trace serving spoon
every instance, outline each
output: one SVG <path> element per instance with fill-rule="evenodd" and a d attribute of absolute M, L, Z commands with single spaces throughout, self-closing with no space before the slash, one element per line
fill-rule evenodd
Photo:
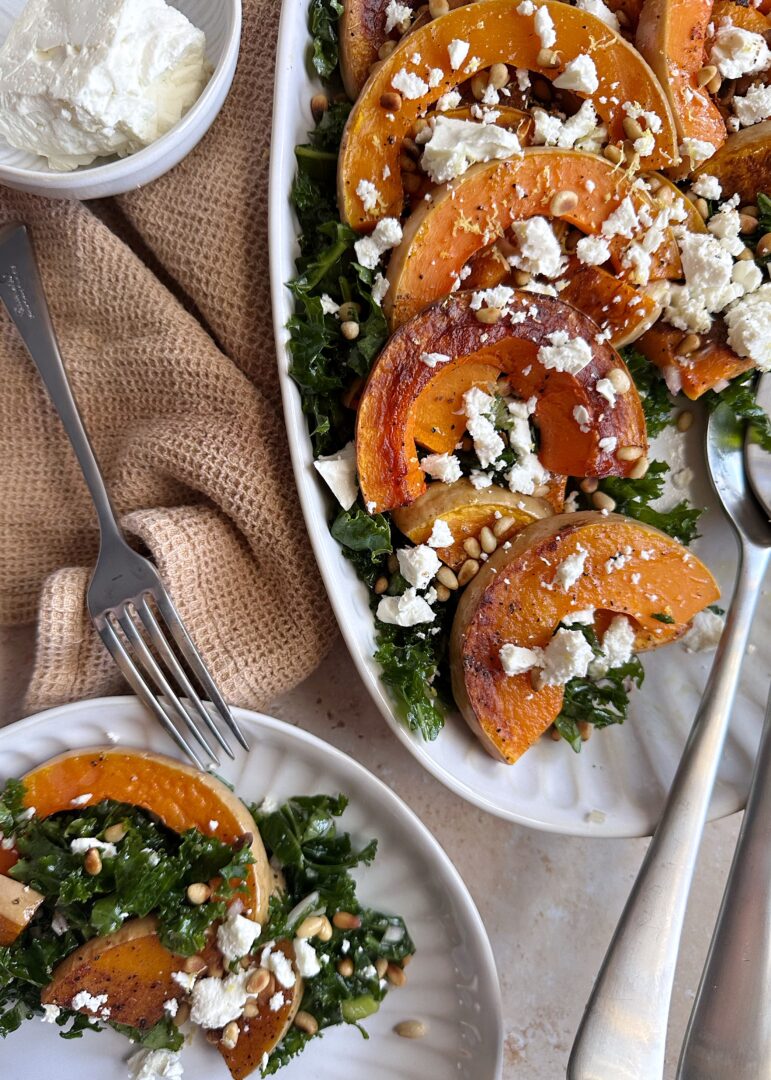
<path fill-rule="evenodd" d="M 676 963 L 687 899 L 752 621 L 771 550 L 771 525 L 751 492 L 745 473 L 741 427 L 728 407 L 721 404 L 708 419 L 705 454 L 713 486 L 740 544 L 734 595 L 705 690 L 659 822 L 593 988 L 568 1063 L 567 1080 L 659 1080 L 663 1076 L 667 1025 Z"/>

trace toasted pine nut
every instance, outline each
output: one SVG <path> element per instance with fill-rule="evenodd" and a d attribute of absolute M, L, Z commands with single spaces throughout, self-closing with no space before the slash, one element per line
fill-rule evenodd
<path fill-rule="evenodd" d="M 381 979 L 385 977 L 388 966 L 388 961 L 383 957 L 378 957 L 375 962 L 375 966 L 378 978 Z"/>
<path fill-rule="evenodd" d="M 697 83 L 700 88 L 706 85 L 718 74 L 716 66 L 712 65 L 706 65 L 697 72 Z"/>
<path fill-rule="evenodd" d="M 334 914 L 332 921 L 334 926 L 339 929 L 348 930 L 352 930 L 360 928 L 361 924 L 361 919 L 358 915 L 345 911 L 339 911 Z"/>
<path fill-rule="evenodd" d="M 201 956 L 196 955 L 185 958 L 182 964 L 182 969 L 185 973 L 192 974 L 199 974 L 205 970 L 207 966 L 206 962 Z"/>
<path fill-rule="evenodd" d="M 331 922 L 326 916 L 322 916 L 322 926 L 315 936 L 322 942 L 326 942 L 331 939 L 333 931 Z"/>
<path fill-rule="evenodd" d="M 321 118 L 328 109 L 329 103 L 327 96 L 321 92 L 312 97 L 311 102 L 311 110 L 314 120 L 318 123 Z"/>
<path fill-rule="evenodd" d="M 571 212 L 576 209 L 579 203 L 579 198 L 577 192 L 570 190 L 561 190 L 554 195 L 550 203 L 550 213 L 554 216 L 560 216 Z"/>
<path fill-rule="evenodd" d="M 402 106 L 402 97 L 397 91 L 390 91 L 382 94 L 380 100 L 380 106 L 389 112 L 396 112 L 400 110 Z"/>
<path fill-rule="evenodd" d="M 643 136 L 644 132 L 642 127 L 638 120 L 626 115 L 623 120 L 622 125 L 625 134 L 628 139 L 633 140 L 639 139 Z"/>
<path fill-rule="evenodd" d="M 535 488 L 534 495 L 538 497 L 544 498 L 549 495 L 550 487 L 548 483 L 544 483 Z"/>
<path fill-rule="evenodd" d="M 493 533 L 496 539 L 501 539 L 516 523 L 514 518 L 505 516 L 497 520 L 493 526 Z"/>
<path fill-rule="evenodd" d="M 579 721 L 577 725 L 580 735 L 582 741 L 588 741 L 592 733 L 592 724 L 587 721 Z"/>
<path fill-rule="evenodd" d="M 601 510 L 613 511 L 616 507 L 616 503 L 614 499 L 605 493 L 600 491 L 595 491 L 592 497 L 592 502 L 596 509 Z"/>
<path fill-rule="evenodd" d="M 90 848 L 86 853 L 84 860 L 84 868 L 87 874 L 91 876 L 96 876 L 102 871 L 102 860 L 98 848 Z"/>
<path fill-rule="evenodd" d="M 127 832 L 127 829 L 124 823 L 117 823 L 107 828 L 104 832 L 104 838 L 106 842 L 113 843 L 118 843 L 124 838 Z"/>
<path fill-rule="evenodd" d="M 722 85 L 722 77 L 718 72 L 710 81 L 707 85 L 707 88 L 710 93 L 714 95 L 718 93 Z"/>
<path fill-rule="evenodd" d="M 224 977 L 225 972 L 224 965 L 216 961 L 214 961 L 208 964 L 207 976 L 211 978 L 220 979 Z"/>
<path fill-rule="evenodd" d="M 382 595 L 388 589 L 389 583 L 389 579 L 383 576 L 377 579 L 374 584 L 374 591 L 376 595 Z M 307 936 L 313 936 L 312 934 Z"/>
<path fill-rule="evenodd" d="M 627 373 L 620 368 L 613 368 L 608 373 L 607 377 L 617 394 L 623 394 L 629 391 L 631 387 L 631 381 Z"/>
<path fill-rule="evenodd" d="M 480 531 L 479 538 L 482 549 L 486 554 L 491 554 L 496 550 L 498 545 L 497 540 L 492 530 L 488 526 L 484 526 Z"/>
<path fill-rule="evenodd" d="M 294 1021 L 294 1025 L 299 1029 L 307 1034 L 314 1035 L 318 1032 L 318 1024 L 315 1018 L 306 1011 L 300 1010 L 295 1016 Z"/>
<path fill-rule="evenodd" d="M 771 253 L 771 232 L 770 232 L 763 235 L 758 242 L 756 249 L 757 256 L 764 256 Z"/>
<path fill-rule="evenodd" d="M 358 322 L 350 321 L 346 321 L 341 324 L 341 331 L 344 337 L 348 340 L 355 340 L 359 335 L 360 330 Z"/>
<path fill-rule="evenodd" d="M 562 737 L 558 729 L 553 725 L 549 729 L 549 734 L 552 741 L 559 742 Z"/>
<path fill-rule="evenodd" d="M 437 602 L 446 602 L 449 598 L 451 594 L 449 589 L 444 585 L 440 583 L 435 584 L 436 596 Z"/>
<path fill-rule="evenodd" d="M 452 569 L 448 566 L 443 566 L 436 572 L 436 579 L 444 586 L 451 591 L 457 590 L 459 586 L 458 580 Z"/>
<path fill-rule="evenodd" d="M 218 1030 L 214 1029 L 209 1029 L 204 1032 L 204 1034 L 207 1042 L 213 1045 L 219 1044 L 220 1039 L 220 1034 Z"/>
<path fill-rule="evenodd" d="M 705 199 L 701 197 L 694 200 L 694 205 L 701 217 L 705 220 L 709 217 L 709 205 Z"/>
<path fill-rule="evenodd" d="M 597 491 L 599 483 L 598 479 L 594 477 L 586 477 L 579 482 L 579 487 L 582 492 L 586 494 L 592 494 Z"/>
<path fill-rule="evenodd" d="M 315 936 L 321 928 L 323 924 L 323 918 L 318 915 L 311 915 L 303 919 L 295 931 L 295 936 L 301 938 L 309 938 Z M 387 579 L 383 578 L 378 580 L 386 580 L 386 588 L 388 583 Z M 376 592 L 377 590 L 377 581 L 376 583 Z"/>
<path fill-rule="evenodd" d="M 182 1002 L 179 1006 L 173 1018 L 173 1022 L 174 1026 L 179 1027 L 186 1023 L 189 1018 L 191 1009 L 188 1002 Z"/>
<path fill-rule="evenodd" d="M 538 51 L 536 62 L 539 67 L 553 68 L 559 66 L 560 61 L 559 56 L 556 52 L 550 49 L 543 48 Z"/>
<path fill-rule="evenodd" d="M 261 994 L 267 987 L 270 981 L 270 972 L 264 968 L 260 968 L 253 973 L 247 981 L 245 988 L 248 994 L 255 995 Z"/>
<path fill-rule="evenodd" d="M 242 1016 L 246 1019 L 251 1019 L 255 1017 L 259 1014 L 259 1004 L 255 1001 L 251 1000 L 246 1002 L 242 1011 Z"/>
<path fill-rule="evenodd" d="M 386 59 L 392 54 L 396 47 L 396 42 L 390 39 L 388 39 L 382 43 L 378 50 L 378 58 L 382 60 Z"/>
<path fill-rule="evenodd" d="M 492 65 L 489 70 L 488 75 L 488 85 L 493 87 L 497 90 L 504 88 L 509 83 L 509 73 L 506 64 L 498 62 Z"/>
<path fill-rule="evenodd" d="M 337 969 L 340 975 L 347 978 L 353 975 L 354 971 L 354 966 L 353 961 L 347 957 L 338 962 Z"/>
<path fill-rule="evenodd" d="M 464 587 L 477 574 L 480 568 L 480 563 L 473 559 L 467 559 L 461 566 L 457 576 L 459 586 Z"/>
<path fill-rule="evenodd" d="M 194 905 L 199 906 L 208 901 L 211 895 L 211 888 L 207 883 L 200 882 L 190 884 L 187 888 L 186 893 L 188 901 Z"/>
<path fill-rule="evenodd" d="M 474 537 L 470 537 L 464 541 L 463 546 L 464 550 L 468 555 L 469 557 L 478 559 L 481 554 L 482 550 L 479 540 Z"/>
<path fill-rule="evenodd" d="M 700 336 L 694 333 L 689 333 L 682 338 L 675 351 L 677 355 L 689 355 L 699 348 L 701 344 Z"/>
<path fill-rule="evenodd" d="M 344 322 L 353 320 L 357 321 L 361 310 L 360 305 L 352 301 L 347 301 L 340 305 L 337 313 L 341 321 Z"/>
<path fill-rule="evenodd" d="M 693 413 L 687 410 L 683 410 L 677 415 L 676 426 L 678 431 L 682 432 L 686 432 L 692 427 L 694 419 Z"/>
<path fill-rule="evenodd" d="M 403 986 L 406 982 L 406 975 L 402 967 L 394 963 L 389 963 L 386 970 L 386 977 L 391 984 L 398 987 Z"/>
<path fill-rule="evenodd" d="M 646 475 L 649 467 L 649 462 L 647 457 L 643 456 L 638 460 L 633 468 L 629 473 L 629 477 L 633 479 L 640 479 Z"/>
<path fill-rule="evenodd" d="M 236 1021 L 232 1021 L 227 1024 L 223 1030 L 221 1041 L 223 1046 L 227 1049 L 233 1049 L 239 1040 L 240 1030 Z"/>
<path fill-rule="evenodd" d="M 412 173 L 417 172 L 418 166 L 413 157 L 407 154 L 401 153 L 399 159 L 399 164 L 401 172 L 405 172 Z"/>
<path fill-rule="evenodd" d="M 637 461 L 643 456 L 644 450 L 642 447 L 633 445 L 628 445 L 622 446 L 616 451 L 616 457 L 622 461 Z"/>
<path fill-rule="evenodd" d="M 515 285 L 519 287 L 523 287 L 531 282 L 532 276 L 529 272 L 521 270 L 515 270 L 512 276 Z"/>
<path fill-rule="evenodd" d="M 412 195 L 416 194 L 420 189 L 423 182 L 420 176 L 417 172 L 409 172 L 402 175 L 402 185 L 406 193 Z"/>
<path fill-rule="evenodd" d="M 484 96 L 487 89 L 487 80 L 485 76 L 481 74 L 478 74 L 473 77 L 470 84 L 472 94 L 476 100 L 481 100 Z"/>
<path fill-rule="evenodd" d="M 492 325 L 498 322 L 502 313 L 500 309 L 496 307 L 482 307 L 475 311 L 475 315 L 478 321 L 484 324 Z"/>
<path fill-rule="evenodd" d="M 741 212 L 739 216 L 740 226 L 740 232 L 745 235 L 753 233 L 758 227 L 758 223 L 757 219 Z"/>
<path fill-rule="evenodd" d="M 395 1025 L 394 1030 L 396 1034 L 402 1037 L 411 1039 L 422 1038 L 426 1033 L 426 1028 L 425 1024 L 418 1020 L 406 1020 Z"/>
<path fill-rule="evenodd" d="M 752 205 L 748 205 L 740 207 L 740 214 L 757 219 L 759 218 L 759 211 L 757 207 Z"/>
<path fill-rule="evenodd" d="M 620 164 L 623 159 L 623 152 L 619 147 L 613 144 L 608 144 L 603 150 L 603 156 L 614 164 Z"/>
<path fill-rule="evenodd" d="M 755 255 L 749 247 L 745 247 L 741 253 L 737 257 L 737 261 L 745 261 L 754 259 Z"/>
<path fill-rule="evenodd" d="M 438 18 L 448 13 L 450 11 L 448 0 L 429 0 L 429 12 L 432 18 Z"/>

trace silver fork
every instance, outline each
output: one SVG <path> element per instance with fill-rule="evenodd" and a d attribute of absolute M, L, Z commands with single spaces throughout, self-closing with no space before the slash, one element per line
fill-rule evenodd
<path fill-rule="evenodd" d="M 16 222 L 0 228 L 0 295 L 38 370 L 73 447 L 95 505 L 100 531 L 100 548 L 87 593 L 88 611 L 105 645 L 134 692 L 187 755 L 202 769 L 208 766 L 184 732 L 185 728 L 215 764 L 220 762 L 207 734 L 232 758 L 235 754 L 194 686 L 193 677 L 242 746 L 248 750 L 248 743 L 204 664 L 153 564 L 130 548 L 121 531 L 66 374 L 53 327 L 28 228 Z M 177 657 L 172 641 L 190 668 L 192 679 Z M 156 660 L 148 639 L 162 662 Z"/>
<path fill-rule="evenodd" d="M 705 690 L 658 825 L 602 965 L 579 1028 L 568 1065 L 568 1080 L 661 1080 L 664 1067 L 667 1024 L 678 950 L 687 900 L 720 757 L 731 714 L 752 620 L 771 551 L 771 526 L 754 499 L 744 471 L 742 432 L 727 406 L 720 406 L 709 418 L 706 442 L 707 461 L 713 485 L 739 542 L 739 558 L 734 595 Z"/>

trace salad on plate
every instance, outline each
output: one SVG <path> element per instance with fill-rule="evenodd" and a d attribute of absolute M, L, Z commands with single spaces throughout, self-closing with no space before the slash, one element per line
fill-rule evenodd
<path fill-rule="evenodd" d="M 310 102 L 316 126 L 296 149 L 297 169 L 291 194 L 300 232 L 289 345 L 292 373 L 301 393 L 319 474 L 337 502 L 330 530 L 370 591 L 381 675 L 408 727 L 427 740 L 438 737 L 453 702 L 491 756 L 511 765 L 547 732 L 578 750 L 594 729 L 622 723 L 645 673 L 639 654 L 661 647 L 711 648 L 723 630 L 719 590 L 711 571 L 691 550 L 703 508 L 688 499 L 693 473 L 682 461 L 681 444 L 697 436 L 697 413 L 725 403 L 771 451 L 771 423 L 753 396 L 757 373 L 771 368 L 771 133 L 771 5 L 699 0 L 479 0 L 475 3 L 311 0 L 312 62 L 325 87 Z"/>

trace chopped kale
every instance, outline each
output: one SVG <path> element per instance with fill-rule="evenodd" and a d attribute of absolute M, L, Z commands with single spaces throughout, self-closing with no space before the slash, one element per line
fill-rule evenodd
<path fill-rule="evenodd" d="M 743 421 L 749 425 L 752 439 L 766 451 L 771 452 L 771 419 L 766 411 L 758 404 L 755 394 L 756 372 L 748 371 L 734 379 L 723 391 L 709 391 L 702 397 L 711 411 L 721 404 L 727 405 L 739 421 Z"/>
<path fill-rule="evenodd" d="M 650 504 L 662 495 L 665 477 L 670 467 L 664 462 L 652 461 L 645 476 L 637 480 L 615 477 L 607 477 L 600 481 L 599 489 L 614 499 L 617 512 L 631 517 L 664 531 L 683 544 L 688 545 L 698 536 L 697 523 L 703 511 L 693 507 L 684 499 L 667 511 L 656 510 Z"/>
<path fill-rule="evenodd" d="M 343 12 L 343 6 L 336 0 L 311 0 L 309 11 L 309 28 L 312 38 L 312 60 L 317 73 L 323 78 L 328 78 L 338 65 L 338 21 Z"/>
<path fill-rule="evenodd" d="M 383 574 L 385 557 L 392 552 L 391 532 L 388 518 L 381 514 L 370 516 L 363 508 L 356 506 L 350 510 L 339 512 L 331 526 L 331 534 L 342 545 L 344 556 L 354 563 L 358 576 L 370 586 Z"/>
<path fill-rule="evenodd" d="M 434 685 L 441 660 L 447 650 L 445 633 L 431 634 L 434 624 L 406 628 L 377 623 L 377 648 L 374 659 L 381 665 L 383 682 L 394 694 L 401 716 L 411 730 L 419 732 L 426 740 L 436 739 L 444 724 L 444 714 Z M 446 604 L 443 611 L 445 619 L 450 618 Z"/>
<path fill-rule="evenodd" d="M 675 621 L 672 615 L 665 612 L 653 612 L 651 617 L 662 623 L 667 624 L 674 624 Z"/>
<path fill-rule="evenodd" d="M 620 349 L 621 354 L 634 381 L 641 398 L 645 417 L 648 436 L 653 438 L 672 422 L 672 414 L 673 404 L 661 371 L 633 346 Z"/>

